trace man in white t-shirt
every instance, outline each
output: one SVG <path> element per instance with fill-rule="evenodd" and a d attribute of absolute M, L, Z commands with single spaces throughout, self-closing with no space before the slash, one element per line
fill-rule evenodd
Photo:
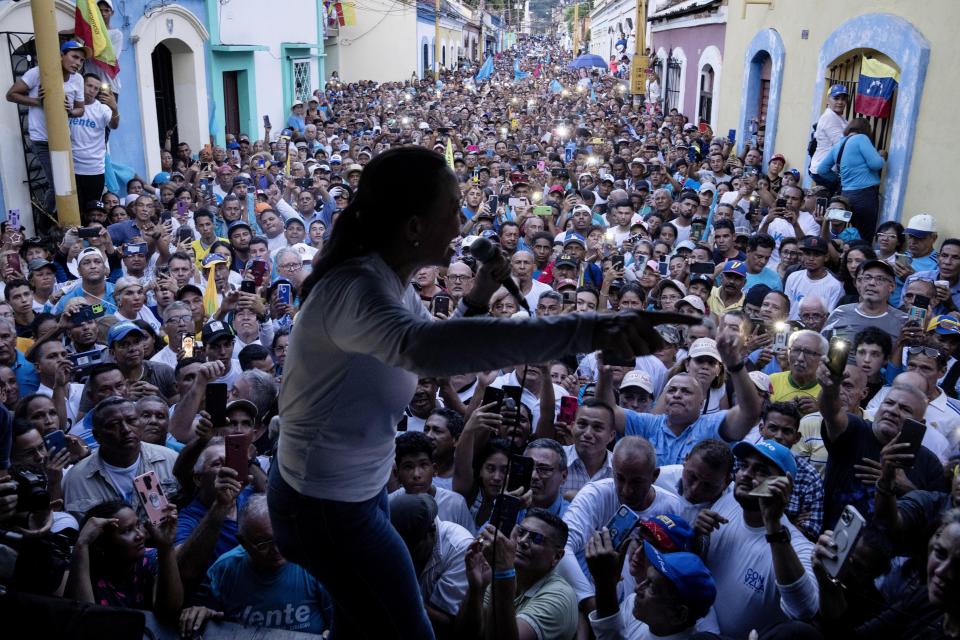
<path fill-rule="evenodd" d="M 786 281 L 784 292 L 790 300 L 790 320 L 799 320 L 800 303 L 806 295 L 817 295 L 823 300 L 828 310 L 834 310 L 844 291 L 841 282 L 826 269 L 828 247 L 826 239 L 816 236 L 808 236 L 801 242 L 802 262 L 804 269 L 796 271 L 789 275 Z"/>
<path fill-rule="evenodd" d="M 614 477 L 588 483 L 576 495 L 562 518 L 570 528 L 564 555 L 557 570 L 575 589 L 582 611 L 588 612 L 594 609 L 594 586 L 587 577 L 580 563 L 583 559 L 587 543 L 598 530 L 607 525 L 621 505 L 626 505 L 643 519 L 650 519 L 659 514 L 678 513 L 682 506 L 677 496 L 670 491 L 653 485 L 659 473 L 656 453 L 649 441 L 639 436 L 625 436 L 615 445 L 613 459 Z"/>
<path fill-rule="evenodd" d="M 77 416 L 83 391 L 85 385 L 70 382 L 70 371 L 71 365 L 67 348 L 58 340 L 50 340 L 35 347 L 32 354 L 38 374 L 40 383 L 36 393 L 52 398 L 56 406 L 63 402 L 63 406 L 57 406 L 58 412 L 65 409 L 68 423 L 67 432 L 77 421 Z"/>
<path fill-rule="evenodd" d="M 32 67 L 19 79 L 15 81 L 6 94 L 7 101 L 28 107 L 28 130 L 33 153 L 43 169 L 48 187 L 44 197 L 44 208 L 49 212 L 55 211 L 56 206 L 53 174 L 49 151 L 47 130 L 43 104 L 45 93 L 40 84 L 40 67 Z M 76 41 L 71 40 L 61 44 L 61 64 L 65 94 L 64 107 L 69 118 L 78 118 L 84 115 L 84 93 L 83 78 L 79 73 L 86 59 L 92 56 L 91 49 Z"/>
<path fill-rule="evenodd" d="M 115 129 L 119 126 L 120 116 L 115 99 L 109 89 L 105 92 L 101 92 L 101 79 L 95 74 L 90 73 L 83 76 L 85 109 L 82 116 L 69 118 L 68 122 L 70 131 L 78 198 L 81 203 L 99 200 L 103 192 L 106 148 L 106 128 Z"/>
<path fill-rule="evenodd" d="M 734 481 L 733 500 L 720 499 L 716 510 L 728 521 L 711 535 L 705 561 L 715 580 L 718 594 L 714 606 L 721 636 L 744 638 L 755 628 L 762 637 L 776 625 L 791 620 L 811 620 L 819 609 L 817 582 L 812 572 L 811 557 L 813 545 L 783 516 L 793 487 L 792 479 L 796 474 L 796 462 L 790 450 L 770 439 L 753 445 L 743 440 L 733 447 L 733 454 L 742 462 Z M 768 479 L 768 497 L 757 497 L 750 494 Z"/>
<path fill-rule="evenodd" d="M 832 188 L 836 187 L 832 181 L 822 179 L 816 173 L 816 169 L 832 148 L 842 137 L 848 123 L 843 116 L 846 109 L 848 98 L 848 90 L 842 84 L 836 84 L 830 87 L 826 108 L 818 120 L 814 137 L 817 143 L 817 147 L 811 159 L 809 170 L 810 177 L 818 184 Z"/>

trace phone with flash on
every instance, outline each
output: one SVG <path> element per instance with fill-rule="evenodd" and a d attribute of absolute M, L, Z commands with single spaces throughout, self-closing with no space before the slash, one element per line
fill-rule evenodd
<path fill-rule="evenodd" d="M 831 373 L 838 376 L 843 374 L 843 372 L 846 367 L 848 358 L 852 344 L 848 339 L 838 336 L 833 336 L 830 340 L 827 356 L 828 360 L 827 366 Z"/>

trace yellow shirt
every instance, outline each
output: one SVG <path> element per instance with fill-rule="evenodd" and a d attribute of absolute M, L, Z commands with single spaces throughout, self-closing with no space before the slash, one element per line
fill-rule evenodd
<path fill-rule="evenodd" d="M 208 255 L 210 250 L 209 247 L 204 248 L 200 240 L 196 239 L 190 243 L 194 251 L 196 258 L 196 265 L 199 270 L 202 266 L 202 260 Z M 228 243 L 227 239 L 218 237 L 217 240 L 219 240 Z"/>
<path fill-rule="evenodd" d="M 771 385 L 773 389 L 771 396 L 771 401 L 776 402 L 788 402 L 801 397 L 809 397 L 815 400 L 818 398 L 821 390 L 819 383 L 814 383 L 813 385 L 801 388 L 793 384 L 789 372 L 782 372 L 769 375 Z"/>
<path fill-rule="evenodd" d="M 711 312 L 718 318 L 728 311 L 740 310 L 744 303 L 745 295 L 742 294 L 738 300 L 728 305 L 724 303 L 720 296 L 720 287 L 714 287 L 711 291 L 708 301 L 708 306 Z"/>
<path fill-rule="evenodd" d="M 806 458 L 811 465 L 823 476 L 825 475 L 828 453 L 821 434 L 822 416 L 818 411 L 803 417 L 800 423 L 800 439 L 792 448 L 793 453 L 800 457 Z M 872 420 L 873 416 L 872 412 L 863 411 L 860 415 L 864 420 Z"/>

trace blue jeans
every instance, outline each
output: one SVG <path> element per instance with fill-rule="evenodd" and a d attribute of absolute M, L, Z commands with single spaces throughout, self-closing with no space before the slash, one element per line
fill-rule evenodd
<path fill-rule="evenodd" d="M 386 491 L 367 501 L 352 503 L 320 499 L 302 495 L 283 481 L 275 462 L 270 471 L 268 501 L 275 542 L 285 558 L 304 567 L 322 583 L 335 602 L 331 640 L 385 638 L 430 640 L 435 637 L 421 597 L 420 589 L 409 552 L 390 522 Z"/>

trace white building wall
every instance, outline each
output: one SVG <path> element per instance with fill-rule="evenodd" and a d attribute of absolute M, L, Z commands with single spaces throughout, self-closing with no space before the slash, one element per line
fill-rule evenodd
<path fill-rule="evenodd" d="M 338 68 L 329 68 L 328 73 L 337 70 L 343 82 L 355 82 L 361 80 L 370 80 L 381 82 L 406 80 L 417 67 L 416 51 L 420 37 L 413 37 L 416 32 L 416 8 L 414 4 L 395 3 L 389 12 L 372 10 L 356 5 L 357 24 L 349 27 L 340 27 L 338 38 L 327 41 L 328 57 L 337 59 Z M 331 54 L 333 48 L 338 49 Z"/>
<path fill-rule="evenodd" d="M 262 0 L 233 0 L 221 6 L 220 38 L 223 45 L 257 45 L 269 47 L 269 51 L 257 51 L 253 53 L 256 78 L 257 113 L 269 115 L 277 131 L 288 115 L 283 106 L 293 98 L 282 94 L 282 69 L 286 61 L 281 59 L 281 43 L 317 43 L 318 38 L 317 3 L 309 0 L 284 0 L 285 12 L 265 11 Z M 323 88 L 319 65 L 316 58 L 317 50 L 313 48 L 311 63 L 311 85 L 312 89 Z M 297 15 L 297 20 L 291 20 L 290 15 Z"/>

